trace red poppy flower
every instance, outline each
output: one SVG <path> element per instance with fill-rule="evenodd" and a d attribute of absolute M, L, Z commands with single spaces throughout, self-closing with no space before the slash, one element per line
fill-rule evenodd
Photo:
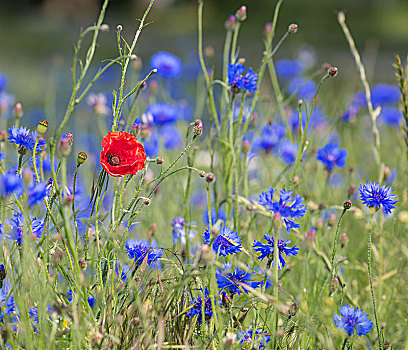
<path fill-rule="evenodd" d="M 143 145 L 139 142 L 135 136 L 129 133 L 122 131 L 117 131 L 113 132 L 109 132 L 102 140 L 102 145 L 103 149 L 100 154 L 100 162 L 105 171 L 112 176 L 119 177 L 130 174 L 134 175 L 139 171 L 145 167 L 146 155 Z"/>

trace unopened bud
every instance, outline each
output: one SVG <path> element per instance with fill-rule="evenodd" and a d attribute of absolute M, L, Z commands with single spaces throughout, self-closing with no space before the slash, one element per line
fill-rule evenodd
<path fill-rule="evenodd" d="M 132 54 L 130 57 L 131 60 L 133 61 L 137 60 L 138 57 L 136 56 L 138 55 Z"/>
<path fill-rule="evenodd" d="M 248 154 L 248 153 L 250 149 L 250 144 L 248 140 L 244 140 L 242 144 L 242 151 L 244 154 Z"/>
<path fill-rule="evenodd" d="M 23 109 L 21 103 L 17 103 L 14 108 L 14 116 L 17 118 L 21 118 L 23 115 Z"/>
<path fill-rule="evenodd" d="M 209 45 L 205 47 L 204 52 L 205 56 L 209 58 L 212 58 L 213 57 L 215 52 L 213 46 Z"/>
<path fill-rule="evenodd" d="M 1 131 L 0 134 L 0 142 L 5 142 L 7 139 L 7 131 Z"/>
<path fill-rule="evenodd" d="M 348 200 L 344 202 L 343 205 L 344 210 L 347 210 L 351 208 L 352 204 L 353 203 L 349 200 Z"/>
<path fill-rule="evenodd" d="M 22 173 L 23 180 L 26 186 L 28 186 L 32 180 L 32 173 L 31 169 L 27 168 L 25 168 Z"/>
<path fill-rule="evenodd" d="M 46 120 L 41 120 L 38 122 L 37 129 L 38 133 L 41 134 L 45 134 L 46 130 L 47 132 L 48 126 L 48 121 Z"/>
<path fill-rule="evenodd" d="M 206 180 L 208 184 L 209 182 L 209 184 L 214 182 L 215 178 L 214 174 L 211 173 L 207 173 L 206 176 Z"/>
<path fill-rule="evenodd" d="M 229 309 L 229 308 L 231 304 L 231 297 L 225 292 L 223 293 L 222 294 L 222 302 L 223 306 L 227 309 Z"/>
<path fill-rule="evenodd" d="M 200 171 L 199 174 L 199 176 L 203 178 L 204 176 L 205 178 L 206 174 L 204 171 Z"/>
<path fill-rule="evenodd" d="M 243 58 L 239 58 L 238 61 L 239 64 L 244 65 L 246 63 L 246 59 L 242 57 Z"/>
<path fill-rule="evenodd" d="M 340 243 L 342 248 L 346 246 L 349 240 L 349 239 L 346 233 L 343 233 L 340 238 Z"/>
<path fill-rule="evenodd" d="M 314 245 L 316 240 L 316 229 L 313 227 L 306 233 L 304 241 L 307 248 L 311 249 Z"/>
<path fill-rule="evenodd" d="M 280 228 L 281 224 L 281 214 L 278 212 L 276 212 L 273 217 L 272 222 L 273 226 L 276 231 Z"/>
<path fill-rule="evenodd" d="M 391 177 L 392 173 L 391 169 L 389 167 L 385 166 L 383 172 L 384 180 L 387 180 Z"/>
<path fill-rule="evenodd" d="M 77 166 L 79 166 L 84 163 L 87 158 L 87 154 L 85 152 L 81 152 L 78 154 L 77 161 Z"/>
<path fill-rule="evenodd" d="M 28 153 L 28 149 L 22 145 L 20 147 L 19 145 L 18 152 L 20 155 L 24 155 Z"/>
<path fill-rule="evenodd" d="M 317 219 L 317 220 L 315 224 L 316 229 L 321 229 L 323 226 L 323 220 L 324 219 L 321 218 Z"/>
<path fill-rule="evenodd" d="M 290 24 L 288 28 L 288 32 L 292 34 L 293 34 L 297 33 L 298 29 L 298 25 L 293 23 L 294 24 Z"/>
<path fill-rule="evenodd" d="M 332 294 L 336 292 L 338 288 L 339 282 L 337 278 L 334 278 L 331 282 L 330 280 L 329 288 L 329 292 Z"/>
<path fill-rule="evenodd" d="M 289 307 L 288 314 L 292 317 L 296 315 L 298 311 L 299 307 L 298 303 L 296 302 L 294 303 Z"/>
<path fill-rule="evenodd" d="M 235 344 L 237 339 L 237 335 L 235 333 L 229 332 L 228 332 L 223 339 L 224 350 L 225 349 L 232 349 L 234 345 Z"/>
<path fill-rule="evenodd" d="M 237 19 L 237 20 L 242 21 L 244 21 L 247 17 L 247 11 L 246 6 L 241 6 L 241 8 L 237 10 L 235 15 Z"/>
<path fill-rule="evenodd" d="M 80 267 L 83 271 L 85 271 L 87 267 L 87 264 L 85 260 L 81 258 L 78 261 L 78 263 Z"/>
<path fill-rule="evenodd" d="M 157 157 L 156 160 L 156 164 L 160 165 L 161 164 L 163 163 L 163 158 L 159 157 Z"/>
<path fill-rule="evenodd" d="M 356 190 L 356 186 L 354 185 L 350 185 L 347 191 L 348 192 L 348 196 L 350 197 L 354 195 Z"/>
<path fill-rule="evenodd" d="M 108 32 L 110 28 L 108 24 L 102 24 L 100 28 L 101 31 L 104 32 Z"/>
<path fill-rule="evenodd" d="M 335 213 L 331 213 L 333 214 L 330 214 L 329 219 L 328 217 L 327 224 L 330 226 L 334 226 L 336 222 L 337 218 L 337 215 Z"/>
<path fill-rule="evenodd" d="M 194 123 L 194 127 L 193 131 L 195 136 L 200 136 L 202 134 L 203 130 L 203 125 L 201 120 L 197 119 Z"/>
<path fill-rule="evenodd" d="M 118 25 L 117 27 L 117 31 L 120 32 L 124 29 L 123 28 L 122 25 Z"/>
<path fill-rule="evenodd" d="M 328 73 L 330 77 L 334 77 L 338 74 L 338 70 L 337 67 L 330 67 L 328 71 Z"/>
<path fill-rule="evenodd" d="M 150 205 L 150 199 L 148 198 L 146 198 L 143 200 L 143 204 L 147 206 L 148 205 Z"/>
<path fill-rule="evenodd" d="M 383 345 L 383 349 L 386 350 L 390 348 L 390 341 L 384 341 Z"/>
<path fill-rule="evenodd" d="M 272 23 L 266 23 L 265 25 L 264 32 L 265 36 L 269 36 L 271 32 L 272 28 Z"/>
<path fill-rule="evenodd" d="M 235 29 L 236 25 L 236 20 L 237 20 L 235 16 L 236 15 L 232 15 L 226 20 L 225 25 L 225 29 L 227 30 L 231 30 L 231 31 Z"/>

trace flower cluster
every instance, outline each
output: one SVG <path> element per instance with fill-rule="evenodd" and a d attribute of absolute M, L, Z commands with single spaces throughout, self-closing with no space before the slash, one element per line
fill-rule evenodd
<path fill-rule="evenodd" d="M 14 143 L 20 147 L 24 147 L 25 149 L 33 151 L 38 136 L 37 131 L 32 132 L 28 128 L 24 127 L 17 128 L 16 126 L 12 126 L 8 131 L 10 135 L 9 134 L 8 140 L 9 138 L 10 143 Z M 40 151 L 46 147 L 46 142 L 43 138 L 39 138 L 37 146 L 37 150 Z"/>
<path fill-rule="evenodd" d="M 199 315 L 197 319 L 199 324 L 203 323 L 202 322 L 202 308 L 204 307 L 204 311 L 205 318 L 211 318 L 213 314 L 212 303 L 211 299 L 209 295 L 209 292 L 207 287 L 205 287 L 204 298 L 204 306 L 203 305 L 203 300 L 202 298 L 197 296 L 197 297 L 193 299 L 189 306 L 189 312 L 187 313 L 187 317 L 191 318 L 197 315 Z"/>
<path fill-rule="evenodd" d="M 149 243 L 147 241 L 128 239 L 125 244 L 126 251 L 130 259 L 134 259 L 137 265 L 141 265 L 145 260 L 148 265 L 153 267 L 158 265 L 158 259 L 160 259 L 162 254 L 162 250 L 158 248 L 153 247 L 149 247 Z"/>
<path fill-rule="evenodd" d="M 257 288 L 261 283 L 252 280 L 254 273 L 252 272 L 248 272 L 248 267 L 244 270 L 240 268 L 232 268 L 230 264 L 224 264 L 222 269 L 218 268 L 216 271 L 216 278 L 218 287 L 221 293 L 227 290 L 231 296 L 236 294 L 240 294 L 243 292 L 248 293 L 246 286 L 250 286 L 252 288 Z"/>

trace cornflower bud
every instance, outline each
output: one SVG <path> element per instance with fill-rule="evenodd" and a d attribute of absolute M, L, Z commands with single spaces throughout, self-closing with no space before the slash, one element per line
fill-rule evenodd
<path fill-rule="evenodd" d="M 329 292 L 332 294 L 336 292 L 338 288 L 339 282 L 337 278 L 335 278 L 330 282 L 329 287 Z"/>
<path fill-rule="evenodd" d="M 7 139 L 7 131 L 1 131 L 0 134 L 0 142 L 5 142 Z"/>
<path fill-rule="evenodd" d="M 349 239 L 346 233 L 343 233 L 340 238 L 340 243 L 342 248 L 346 246 L 349 240 Z"/>
<path fill-rule="evenodd" d="M 19 145 L 18 152 L 20 155 L 24 155 L 28 153 L 28 149 L 22 145 L 20 147 Z"/>
<path fill-rule="evenodd" d="M 78 263 L 80 267 L 83 271 L 85 271 L 87 267 L 87 264 L 85 260 L 81 258 L 78 261 Z"/>
<path fill-rule="evenodd" d="M 389 167 L 385 166 L 383 172 L 384 180 L 387 180 L 391 177 L 392 173 L 391 169 Z"/>
<path fill-rule="evenodd" d="M 250 144 L 248 140 L 244 140 L 242 144 L 242 151 L 244 154 L 248 154 L 248 153 L 250 149 Z"/>
<path fill-rule="evenodd" d="M 120 23 L 117 27 L 117 31 L 120 32 L 123 30 L 122 24 L 121 26 Z"/>
<path fill-rule="evenodd" d="M 23 109 L 21 103 L 17 103 L 14 108 L 14 116 L 17 118 L 21 118 L 23 115 Z"/>
<path fill-rule="evenodd" d="M 207 173 L 206 176 L 206 180 L 208 184 L 209 182 L 209 184 L 213 182 L 214 182 L 215 178 L 214 174 L 210 173 Z"/>
<path fill-rule="evenodd" d="M 157 157 L 156 160 L 156 164 L 160 165 L 161 164 L 163 163 L 163 158 L 159 157 Z"/>
<path fill-rule="evenodd" d="M 288 28 L 288 32 L 292 34 L 293 34 L 297 33 L 298 29 L 298 25 L 293 23 L 294 24 L 290 24 Z"/>
<path fill-rule="evenodd" d="M 202 121 L 198 119 L 194 122 L 194 127 L 193 131 L 195 136 L 199 136 L 201 135 L 203 131 L 203 128 Z"/>
<path fill-rule="evenodd" d="M 148 205 L 150 204 L 150 199 L 148 198 L 144 198 L 143 203 L 143 204 L 147 206 Z"/>
<path fill-rule="evenodd" d="M 37 132 L 40 134 L 45 134 L 46 130 L 47 132 L 48 126 L 48 121 L 46 120 L 40 120 L 38 123 L 37 128 Z"/>
<path fill-rule="evenodd" d="M 264 30 L 264 34 L 265 36 L 269 36 L 272 29 L 272 23 L 266 23 L 265 26 Z"/>
<path fill-rule="evenodd" d="M 77 166 L 79 166 L 84 163 L 87 158 L 87 154 L 85 152 L 81 152 L 78 154 L 77 161 Z"/>
<path fill-rule="evenodd" d="M 28 186 L 32 180 L 32 172 L 29 168 L 25 168 L 22 173 L 23 180 L 26 186 Z"/>
<path fill-rule="evenodd" d="M 354 195 L 356 190 L 356 186 L 354 185 L 350 185 L 347 191 L 348 192 L 348 196 L 350 197 Z"/>
<path fill-rule="evenodd" d="M 236 19 L 235 15 L 230 15 L 228 19 L 226 20 L 225 25 L 225 29 L 231 31 L 235 29 L 236 25 Z"/>
<path fill-rule="evenodd" d="M 237 20 L 242 21 L 246 20 L 247 16 L 247 11 L 246 6 L 241 6 L 241 8 L 237 10 L 235 15 Z"/>
<path fill-rule="evenodd" d="M 347 210 L 351 208 L 352 204 L 353 203 L 349 200 L 348 200 L 344 202 L 343 205 L 344 210 Z"/>
<path fill-rule="evenodd" d="M 199 174 L 200 177 L 205 177 L 206 175 L 207 174 L 203 171 L 200 171 Z"/>
<path fill-rule="evenodd" d="M 295 316 L 297 314 L 299 307 L 298 303 L 296 302 L 292 304 L 289 308 L 288 312 L 291 317 Z"/>
<path fill-rule="evenodd" d="M 334 77 L 338 74 L 338 70 L 337 67 L 330 67 L 328 71 L 328 73 L 330 77 Z"/>
<path fill-rule="evenodd" d="M 328 225 L 331 226 L 335 225 L 337 219 L 337 215 L 333 213 L 332 215 L 331 213 L 327 221 Z"/>
<path fill-rule="evenodd" d="M 272 224 L 274 228 L 276 231 L 279 230 L 279 229 L 281 225 L 281 214 L 278 212 L 276 212 L 273 217 L 272 222 Z"/>
<path fill-rule="evenodd" d="M 110 28 L 108 24 L 102 24 L 100 28 L 101 31 L 104 32 L 108 32 Z"/>

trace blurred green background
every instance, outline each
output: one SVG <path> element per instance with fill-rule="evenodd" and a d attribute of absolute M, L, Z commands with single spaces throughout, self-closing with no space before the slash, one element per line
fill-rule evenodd
<path fill-rule="evenodd" d="M 357 80 L 358 76 L 346 42 L 335 17 L 339 9 L 346 12 L 348 24 L 366 64 L 370 82 L 384 81 L 393 82 L 394 76 L 392 66 L 396 52 L 406 58 L 408 43 L 408 0 L 284 0 L 278 22 L 277 39 L 284 33 L 288 25 L 293 22 L 299 24 L 299 32 L 287 40 L 276 57 L 294 57 L 300 48 L 309 47 L 315 56 L 317 66 L 327 62 L 339 67 L 341 79 Z M 63 97 L 69 93 L 69 69 L 73 53 L 73 47 L 80 29 L 91 24 L 96 20 L 102 0 L 0 0 L 0 71 L 7 75 L 9 81 L 8 90 L 27 106 L 41 108 L 46 97 L 47 78 L 58 76 L 59 89 L 57 93 Z M 143 32 L 135 52 L 147 65 L 151 55 L 158 50 L 167 50 L 178 55 L 183 59 L 196 57 L 196 20 L 197 0 L 156 0 L 148 19 L 153 22 Z M 242 28 L 239 41 L 240 53 L 252 65 L 257 66 L 263 50 L 263 32 L 265 23 L 271 22 L 274 7 L 277 1 L 265 0 L 234 1 L 230 0 L 205 0 L 204 17 L 205 33 L 205 45 L 211 45 L 215 51 L 215 57 L 221 57 L 224 34 L 224 21 L 242 5 L 247 5 L 248 17 Z M 111 0 L 105 21 L 112 29 L 107 33 L 102 33 L 96 57 L 96 62 L 117 56 L 115 27 L 119 24 L 123 25 L 125 38 L 131 40 L 137 25 L 136 19 L 141 17 L 147 5 L 148 0 Z M 219 59 L 214 59 L 213 65 L 219 64 Z"/>

